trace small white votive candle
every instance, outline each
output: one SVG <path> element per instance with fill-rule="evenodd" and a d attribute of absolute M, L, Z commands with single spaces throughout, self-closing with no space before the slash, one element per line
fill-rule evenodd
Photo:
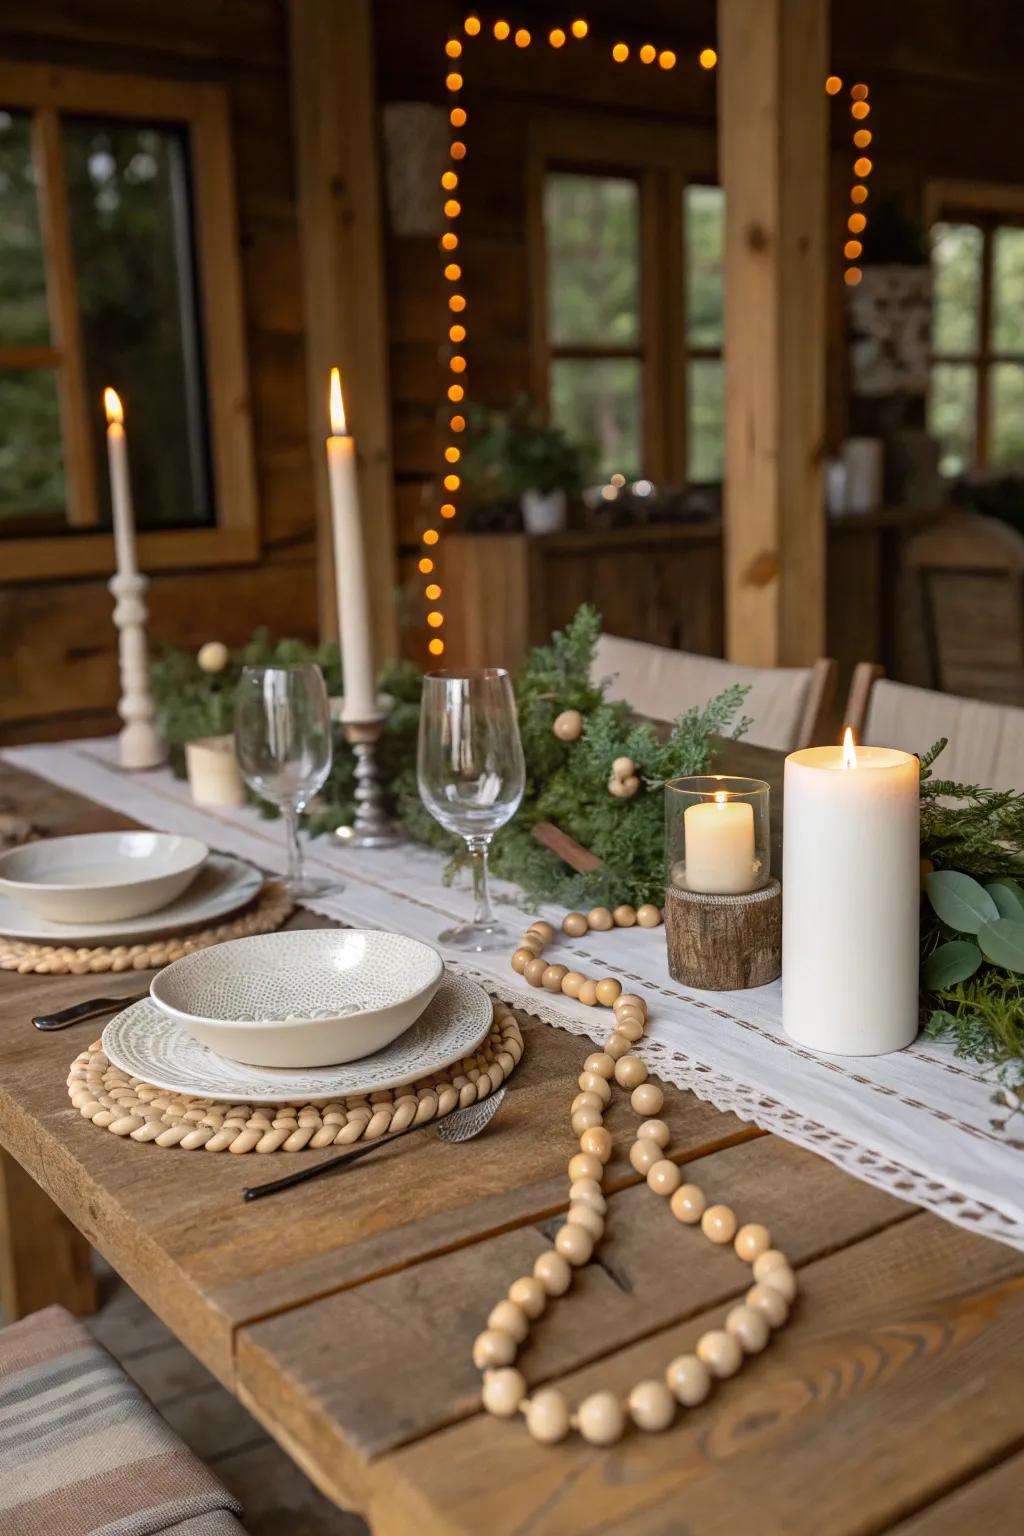
<path fill-rule="evenodd" d="M 783 880 L 783 1025 L 788 1036 L 813 1050 L 844 1055 L 873 1055 L 902 1049 L 914 1039 L 918 1026 L 919 922 L 919 760 L 913 755 L 893 749 L 853 746 L 849 731 L 846 746 L 810 748 L 788 756 L 785 765 Z"/>
<path fill-rule="evenodd" d="M 187 743 L 185 748 L 186 764 L 189 785 L 193 800 L 198 804 L 236 806 L 244 804 L 244 787 L 235 752 L 233 736 L 227 735 L 198 739 Z"/>
<path fill-rule="evenodd" d="M 756 886 L 754 819 L 752 806 L 748 802 L 729 799 L 725 792 L 718 792 L 713 800 L 689 806 L 684 813 L 685 865 L 685 884 L 692 891 L 711 894 L 736 894 L 750 891 Z"/>

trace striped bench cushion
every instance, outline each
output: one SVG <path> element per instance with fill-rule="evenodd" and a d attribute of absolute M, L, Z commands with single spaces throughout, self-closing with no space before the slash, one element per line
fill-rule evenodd
<path fill-rule="evenodd" d="M 196 1456 L 181 1441 L 111 1357 L 65 1309 L 52 1306 L 0 1331 L 0 1536 L 149 1536 L 173 1532 L 180 1536 L 238 1536 L 243 1530 L 235 1518 L 241 1507 Z"/>

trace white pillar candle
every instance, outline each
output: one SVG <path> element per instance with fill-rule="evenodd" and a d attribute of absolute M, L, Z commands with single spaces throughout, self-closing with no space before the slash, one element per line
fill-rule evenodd
<path fill-rule="evenodd" d="M 753 808 L 748 802 L 729 799 L 726 792 L 716 792 L 713 800 L 689 806 L 684 813 L 685 874 L 687 887 L 692 891 L 720 895 L 747 892 L 755 888 L 755 845 Z"/>
<path fill-rule="evenodd" d="M 331 370 L 330 409 L 332 433 L 326 440 L 333 536 L 335 578 L 344 687 L 342 721 L 354 723 L 373 721 L 378 714 L 374 676 L 366 566 L 356 470 L 354 440 L 347 430 L 338 369 Z"/>
<path fill-rule="evenodd" d="M 117 571 L 123 577 L 137 574 L 134 517 L 127 457 L 127 451 L 122 404 L 118 395 L 111 387 L 104 390 L 104 403 L 107 420 L 107 442 L 113 525 Z"/>
<path fill-rule="evenodd" d="M 244 805 L 244 786 L 236 755 L 233 735 L 197 739 L 186 743 L 185 752 L 188 782 L 193 799 L 197 804 L 235 806 Z"/>
<path fill-rule="evenodd" d="M 919 763 L 917 757 L 898 750 L 853 746 L 849 731 L 845 746 L 810 748 L 787 756 L 785 767 L 785 827 L 783 861 L 783 1024 L 789 1037 L 817 1051 L 846 1055 L 874 1055 L 901 1049 L 914 1040 L 918 1025 L 919 915 Z"/>

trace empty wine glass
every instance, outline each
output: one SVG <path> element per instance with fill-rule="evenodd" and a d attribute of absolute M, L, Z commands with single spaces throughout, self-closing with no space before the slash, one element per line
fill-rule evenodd
<path fill-rule="evenodd" d="M 519 732 L 515 697 L 508 672 L 492 667 L 461 674 L 443 671 L 427 674 L 424 679 L 419 731 L 418 776 L 420 795 L 429 813 L 445 828 L 464 837 L 472 859 L 475 910 L 473 920 L 439 934 L 440 941 L 450 947 L 479 952 L 506 946 L 515 935 L 493 916 L 488 889 L 488 851 L 494 834 L 513 817 L 521 802 L 525 785 L 525 764 Z"/>
<path fill-rule="evenodd" d="M 337 883 L 304 878 L 298 831 L 298 816 L 326 780 L 332 761 L 331 723 L 328 696 L 322 673 L 315 664 L 244 667 L 235 698 L 235 746 L 240 769 L 248 785 L 263 799 L 277 805 L 285 821 L 287 853 L 286 889 L 297 899 L 340 888 Z"/>

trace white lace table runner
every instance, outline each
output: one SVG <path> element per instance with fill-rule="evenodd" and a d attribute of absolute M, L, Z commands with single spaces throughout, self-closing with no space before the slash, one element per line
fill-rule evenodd
<path fill-rule="evenodd" d="M 1024 1250 L 1024 1114 L 1001 1131 L 993 1123 L 992 1074 L 955 1056 L 950 1046 L 922 1040 L 903 1052 L 872 1058 L 820 1057 L 788 1040 L 782 1031 L 780 985 L 736 993 L 704 993 L 675 984 L 668 974 L 663 930 L 633 929 L 564 941 L 550 956 L 595 974 L 615 974 L 627 990 L 643 989 L 651 1005 L 651 1031 L 641 1050 L 655 1074 L 833 1161 L 850 1173 L 958 1223 Z M 285 864 L 281 824 L 261 819 L 254 810 L 197 807 L 186 786 L 165 770 L 130 774 L 119 771 L 111 740 L 9 749 L 6 760 L 157 829 L 195 835 L 212 847 L 248 859 L 269 871 L 282 872 Z M 317 874 L 338 876 L 345 888 L 307 904 L 315 911 L 350 924 L 396 929 L 435 943 L 441 929 L 472 914 L 469 890 L 444 886 L 442 857 L 415 844 L 380 852 L 357 852 L 325 837 L 307 842 L 308 863 Z M 450 951 L 445 957 L 452 967 L 476 978 L 492 993 L 570 1032 L 596 1040 L 606 1033 L 607 1014 L 526 986 L 510 970 L 506 953 L 472 959 Z M 517 906 L 515 889 L 497 883 L 496 895 L 517 929 L 538 916 Z M 544 913 L 557 923 L 561 912 Z"/>

